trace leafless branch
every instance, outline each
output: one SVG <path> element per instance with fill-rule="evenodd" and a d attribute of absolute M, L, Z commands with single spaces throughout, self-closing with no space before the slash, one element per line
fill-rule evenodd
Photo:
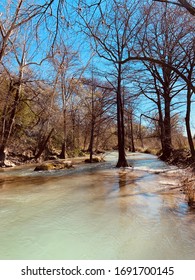
<path fill-rule="evenodd" d="M 171 1 L 163 0 L 152 0 L 158 2 L 162 2 L 170 4 L 172 4 L 185 8 L 191 15 L 195 16 L 195 7 L 192 6 L 189 2 L 190 1 L 182 0 L 178 0 L 179 3 Z"/>

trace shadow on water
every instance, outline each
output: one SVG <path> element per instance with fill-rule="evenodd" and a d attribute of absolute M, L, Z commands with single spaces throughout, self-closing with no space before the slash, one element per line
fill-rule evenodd
<path fill-rule="evenodd" d="M 123 190 L 123 189 L 127 184 L 127 173 L 124 169 L 124 171 L 119 172 L 119 189 L 122 190 Z M 133 182 L 134 181 L 130 182 L 133 183 Z M 129 181 L 128 182 L 129 184 Z"/>
<path fill-rule="evenodd" d="M 131 165 L 135 168 L 127 168 L 115 169 L 116 153 L 108 155 L 107 163 L 84 164 L 78 165 L 73 169 L 53 171 L 34 172 L 32 168 L 12 170 L 0 173 L 0 219 L 1 223 L 0 232 L 0 258 L 15 259 L 127 259 L 195 259 L 195 228 L 194 213 L 189 209 L 182 193 L 178 191 L 177 177 L 172 178 L 172 174 L 166 177 L 166 173 L 161 174 L 157 173 L 162 170 L 168 169 L 168 166 L 160 161 L 154 156 L 138 154 L 129 157 Z"/>
<path fill-rule="evenodd" d="M 74 176 L 81 175 L 92 174 L 98 171 L 98 170 L 111 169 L 114 167 L 112 163 L 108 162 L 103 163 L 85 164 L 84 163 L 79 165 L 74 168 L 57 170 L 45 171 L 34 171 L 34 167 L 32 168 L 22 168 L 10 169 L 1 173 L 0 174 L 0 189 L 3 189 L 5 186 L 10 188 L 15 187 L 17 187 L 21 185 L 26 185 L 26 187 L 30 185 L 38 186 L 43 185 L 49 182 L 51 183 L 56 181 L 60 178 L 66 176 L 64 177 L 71 178 L 74 174 Z"/>

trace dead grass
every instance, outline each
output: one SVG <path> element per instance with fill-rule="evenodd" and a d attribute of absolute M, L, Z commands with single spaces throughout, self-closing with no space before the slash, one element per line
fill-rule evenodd
<path fill-rule="evenodd" d="M 136 149 L 138 152 L 151 154 L 155 155 L 159 155 L 160 151 L 160 149 L 158 148 L 153 148 L 147 147 L 143 148 L 139 147 Z"/>
<path fill-rule="evenodd" d="M 193 208 L 195 208 L 195 179 L 194 174 L 192 174 L 188 173 L 188 178 L 187 176 L 182 180 L 181 184 L 184 190 L 185 196 L 186 194 L 186 199 L 188 203 L 189 206 Z"/>

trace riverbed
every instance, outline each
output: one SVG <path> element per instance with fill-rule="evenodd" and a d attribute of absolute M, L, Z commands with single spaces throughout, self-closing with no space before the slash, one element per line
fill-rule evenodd
<path fill-rule="evenodd" d="M 184 195 L 180 187 L 181 172 L 175 167 L 170 167 L 153 155 L 137 153 L 127 155 L 128 160 L 132 167 L 119 169 L 114 168 L 118 155 L 114 152 L 106 154 L 106 163 L 84 164 L 78 165 L 75 169 L 54 171 L 34 172 L 32 166 L 8 169 L 0 172 L 0 259 L 111 259 L 195 259 L 195 213 L 189 208 Z"/>

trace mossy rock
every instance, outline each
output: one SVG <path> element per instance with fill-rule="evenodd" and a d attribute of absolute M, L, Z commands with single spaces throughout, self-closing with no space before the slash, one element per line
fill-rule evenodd
<path fill-rule="evenodd" d="M 34 171 L 44 171 L 55 170 L 64 169 L 68 169 L 73 167 L 71 161 L 54 161 L 52 162 L 47 162 L 42 164 L 35 167 Z"/>
<path fill-rule="evenodd" d="M 103 158 L 99 157 L 93 157 L 92 159 L 92 163 L 96 163 L 105 162 L 105 160 Z M 85 162 L 86 163 L 91 163 L 90 159 L 86 159 Z"/>
<path fill-rule="evenodd" d="M 50 170 L 54 169 L 54 167 L 52 163 L 44 163 L 35 167 L 34 171 L 41 171 Z"/>

